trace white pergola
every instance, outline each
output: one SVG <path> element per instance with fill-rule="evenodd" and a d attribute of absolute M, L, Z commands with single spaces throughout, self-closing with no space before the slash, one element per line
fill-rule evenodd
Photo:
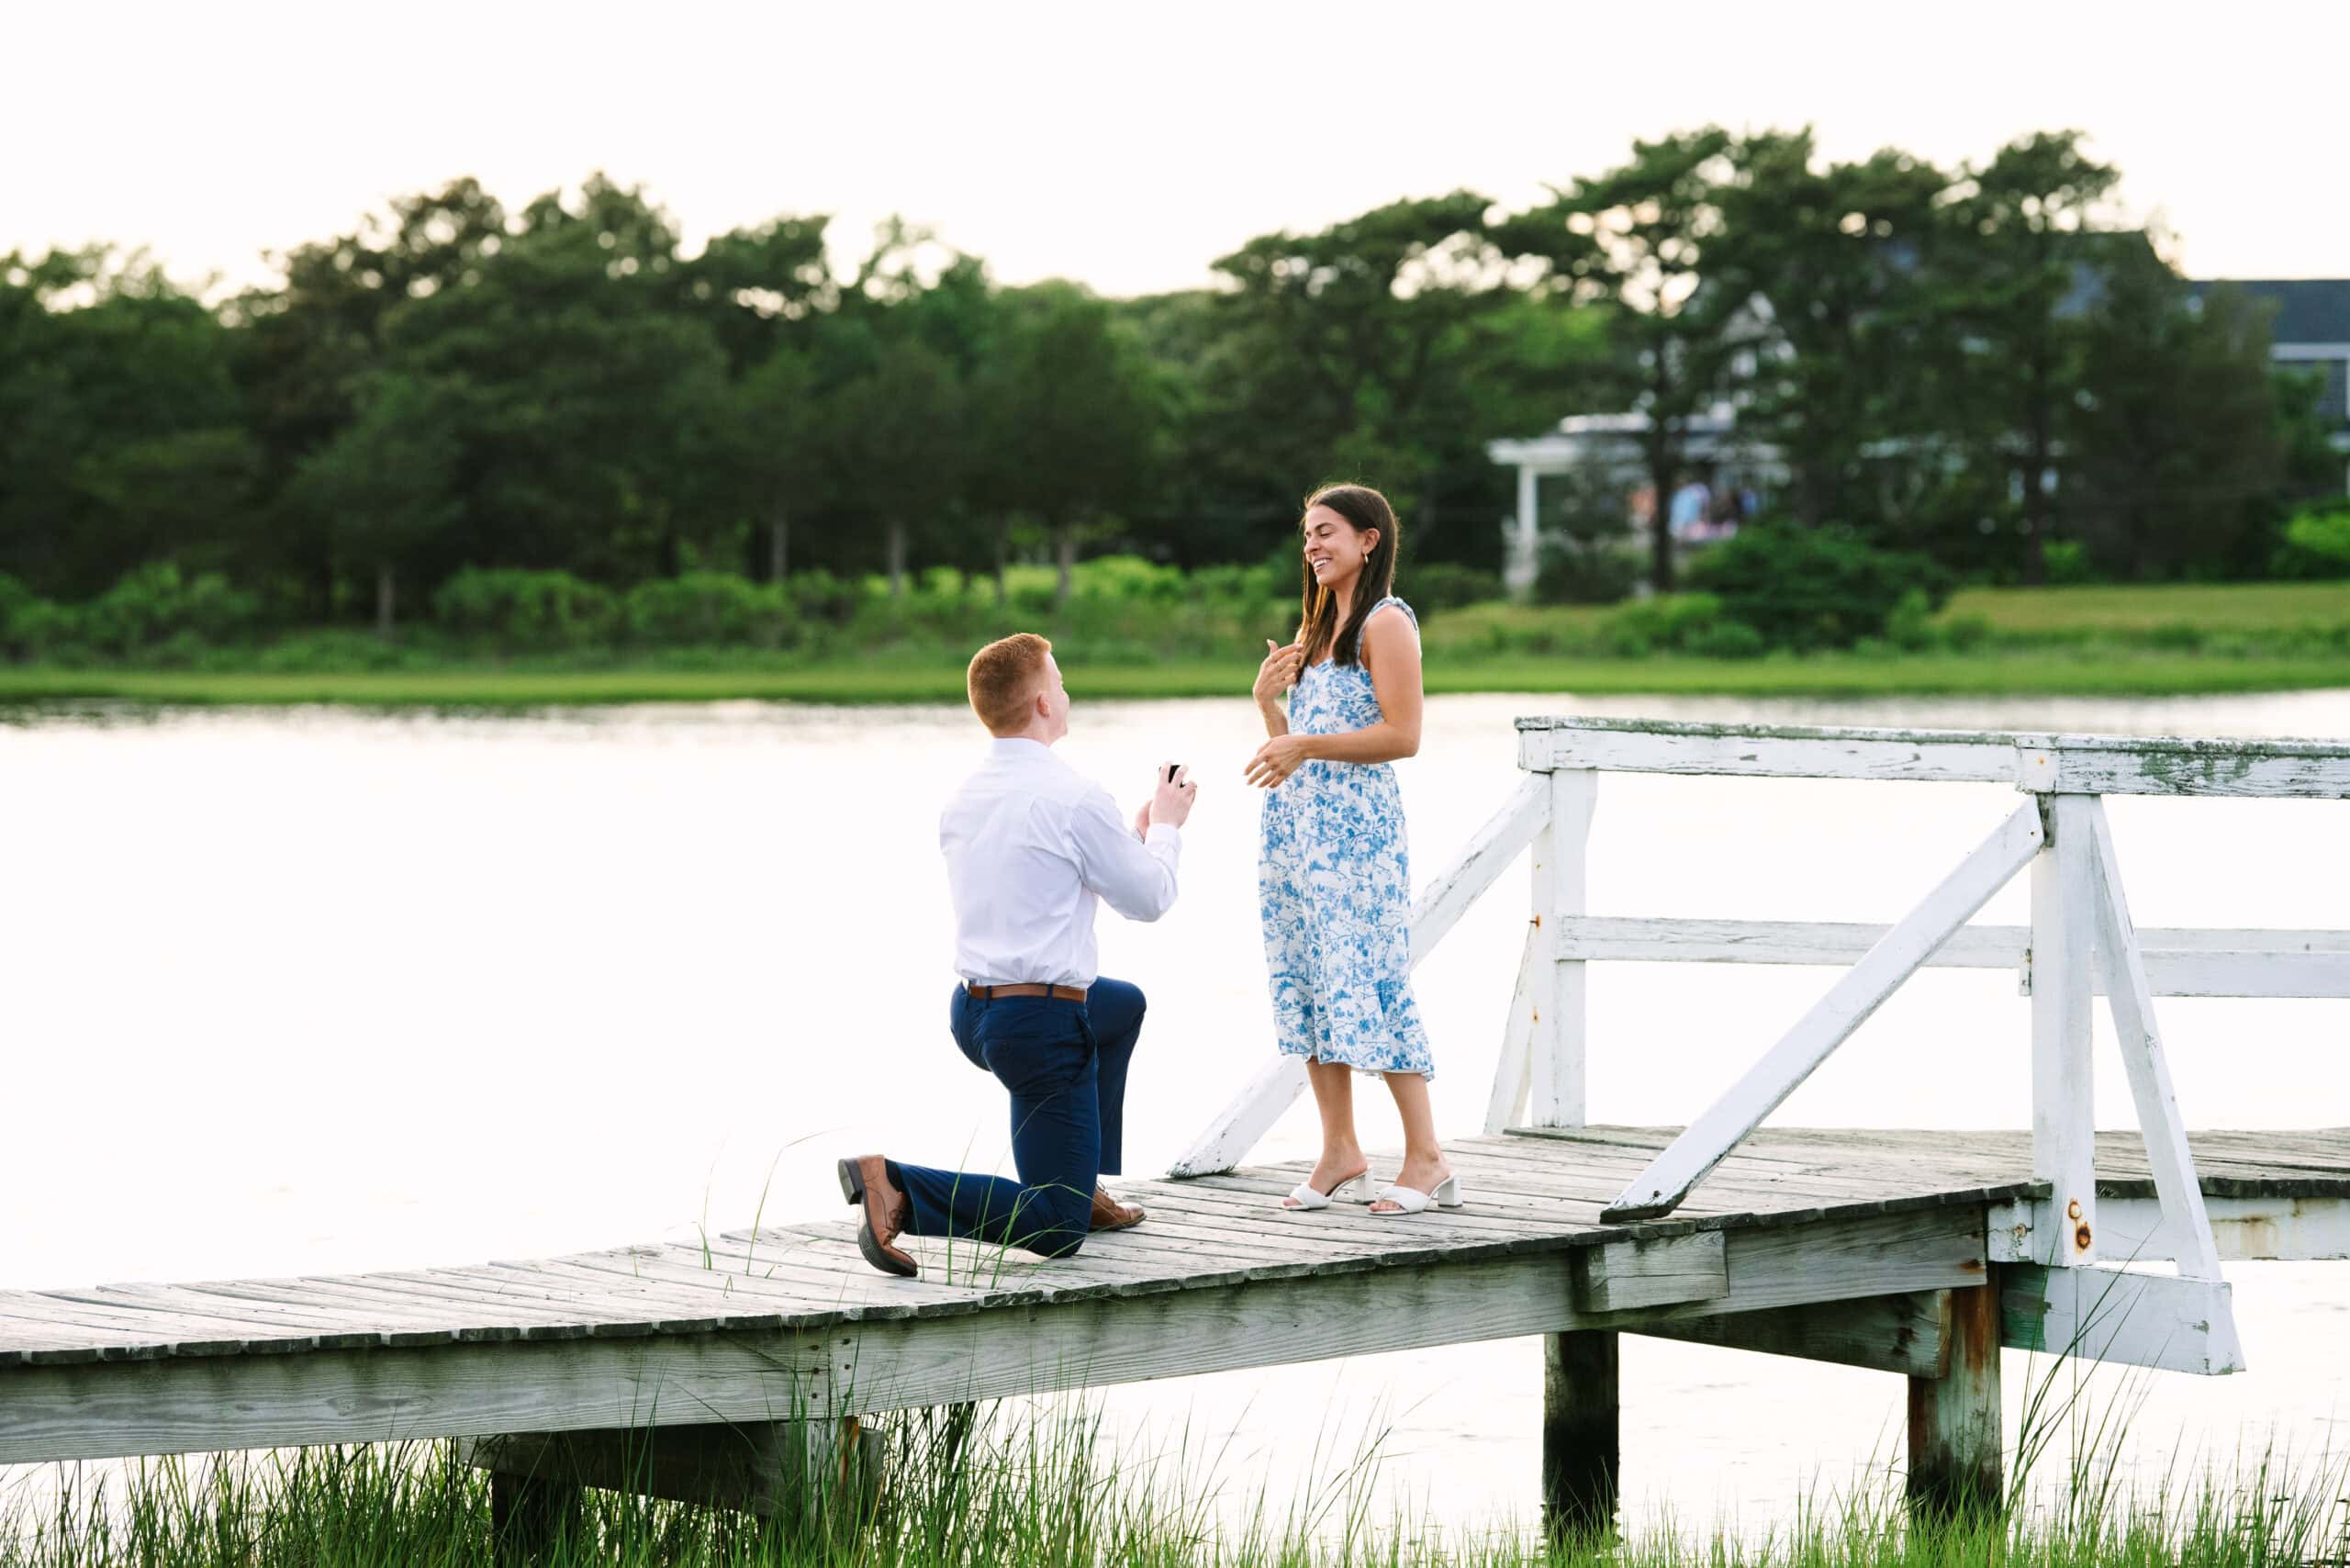
<path fill-rule="evenodd" d="M 1507 525 L 1508 544 L 1504 577 L 1513 597 L 1521 597 L 1530 589 L 1539 568 L 1539 482 L 1543 476 L 1596 469 L 1636 480 L 1646 476 L 1640 440 L 1651 427 L 1647 412 L 1569 415 L 1551 431 L 1531 439 L 1491 441 L 1486 449 L 1491 461 L 1516 471 L 1516 508 Z M 1734 410 L 1726 403 L 1687 420 L 1683 440 L 1683 454 L 1695 465 L 1734 463 L 1746 469 L 1775 476 L 1779 470 L 1776 448 L 1738 441 Z M 1661 511 L 1666 498 L 1657 498 Z"/>

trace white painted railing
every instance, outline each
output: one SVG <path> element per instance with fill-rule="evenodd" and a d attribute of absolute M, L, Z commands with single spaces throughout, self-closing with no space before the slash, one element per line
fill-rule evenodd
<path fill-rule="evenodd" d="M 1736 725 L 1578 718 L 1518 720 L 1524 784 L 1414 907 L 1412 960 L 1416 966 L 1523 847 L 1532 849 L 1533 908 L 1485 1127 L 1584 1124 L 1585 963 L 1604 959 L 1850 966 L 1829 991 L 1627 1188 L 1602 1217 L 1625 1222 L 1667 1215 L 1903 982 L 1922 966 L 2017 968 L 2031 1000 L 2033 1172 L 2051 1195 L 2002 1234 L 2002 1260 L 2076 1268 L 2098 1258 L 2089 1045 L 2093 997 L 2108 997 L 2157 1191 L 2165 1248 L 2186 1281 L 2212 1282 L 2218 1320 L 2227 1316 L 2218 1256 L 2154 1021 L 2154 996 L 2350 997 L 2350 932 L 2134 928 L 2101 798 L 2106 794 L 2350 799 L 2350 744 Z M 2009 783 L 2031 797 L 1895 925 L 1593 916 L 1585 911 L 1585 846 L 1601 772 Z M 1264 1070 L 1172 1168 L 1178 1177 L 1231 1169 L 1304 1088 L 1304 1064 L 1287 1058 Z M 1976 926 L 1968 920 L 2027 866 L 2032 875 L 2030 926 Z"/>

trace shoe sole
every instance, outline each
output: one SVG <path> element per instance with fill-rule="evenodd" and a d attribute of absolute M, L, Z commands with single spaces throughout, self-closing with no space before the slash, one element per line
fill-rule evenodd
<path fill-rule="evenodd" d="M 866 1260 L 878 1271 L 898 1277 L 917 1277 L 920 1271 L 902 1262 L 885 1249 L 874 1234 L 870 1217 L 862 1214 L 856 1234 L 859 1249 Z M 866 1190 L 861 1172 L 854 1160 L 843 1159 L 836 1162 L 836 1170 L 846 1203 L 864 1208 Z"/>

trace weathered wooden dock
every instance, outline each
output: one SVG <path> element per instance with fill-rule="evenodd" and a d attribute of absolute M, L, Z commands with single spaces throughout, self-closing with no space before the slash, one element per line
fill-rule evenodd
<path fill-rule="evenodd" d="M 1416 961 L 1521 851 L 1532 852 L 1534 908 L 1487 1132 L 1449 1145 L 1468 1205 L 1397 1222 L 1347 1204 L 1308 1215 L 1276 1206 L 1304 1168 L 1247 1163 L 1248 1149 L 1297 1091 L 1291 1063 L 1254 1082 L 1163 1181 L 1113 1183 L 1150 1217 L 1059 1262 L 966 1243 L 915 1241 L 922 1278 L 890 1279 L 863 1263 L 846 1221 L 731 1233 L 704 1247 L 648 1244 L 555 1259 L 352 1276 L 0 1292 L 0 1463 L 330 1443 L 462 1438 L 504 1487 L 604 1483 L 755 1508 L 780 1506 L 779 1455 L 895 1413 L 1040 1392 L 1516 1336 L 1545 1337 L 1544 1498 L 1561 1523 L 1603 1520 L 1616 1495 L 1617 1336 L 1647 1334 L 1874 1368 L 1908 1379 L 1911 1491 L 1922 1506 L 1996 1501 L 2000 1489 L 1999 1347 L 2216 1374 L 2242 1368 L 2223 1260 L 2350 1258 L 2350 1129 L 2185 1133 L 2153 1020 L 2158 994 L 2350 996 L 2350 937 L 2335 932 L 2139 932 L 2132 926 L 2098 792 L 2350 795 L 2350 748 L 2289 743 L 2144 742 L 1526 721 L 1529 780 L 1415 910 Z M 2031 798 L 1910 916 L 1892 925 L 1599 918 L 1584 913 L 1581 848 L 1599 770 L 2011 781 Z M 1763 1119 L 1907 974 L 1930 962 L 2017 968 L 2031 996 L 2035 1124 L 2028 1133 L 1772 1128 Z M 1852 965 L 1818 1005 L 1685 1129 L 1588 1126 L 1582 1103 L 1583 965 L 1605 958 Z M 2115 1009 L 2142 1131 L 2088 1129 L 2087 1009 L 2101 991 Z M 1967 925 L 2000 881 L 2031 868 L 2031 927 Z"/>

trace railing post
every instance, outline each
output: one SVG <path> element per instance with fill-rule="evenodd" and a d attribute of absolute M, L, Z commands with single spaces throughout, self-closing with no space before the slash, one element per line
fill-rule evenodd
<path fill-rule="evenodd" d="M 1586 996 L 1584 962 L 1556 958 L 1558 915 L 1582 915 L 1587 909 L 1586 850 L 1599 774 L 1589 767 L 1559 767 L 1550 771 L 1550 810 L 1547 823 L 1532 846 L 1532 921 L 1537 938 L 1531 969 L 1531 1124 L 1548 1127 L 1581 1126 L 1586 1123 Z"/>
<path fill-rule="evenodd" d="M 2048 1208 L 2053 1232 L 2038 1260 L 2058 1265 L 2086 1265 L 2097 1257 L 2093 1079 L 2091 1044 L 2095 913 L 2093 795 L 2052 793 L 2040 796 L 2045 839 L 2031 866 L 2031 1017 L 2033 1175 L 2052 1184 Z"/>

